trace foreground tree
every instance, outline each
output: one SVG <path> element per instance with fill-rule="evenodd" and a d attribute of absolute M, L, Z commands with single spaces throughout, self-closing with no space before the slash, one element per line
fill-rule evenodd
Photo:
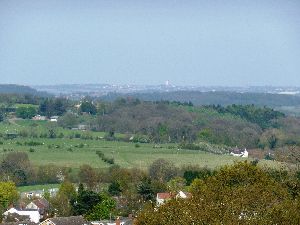
<path fill-rule="evenodd" d="M 293 199 L 286 188 L 280 183 L 276 181 L 255 165 L 245 162 L 241 162 L 231 166 L 227 166 L 221 169 L 216 175 L 203 180 L 196 179 L 192 184 L 191 189 L 192 198 L 188 199 L 174 199 L 168 202 L 164 205 L 156 209 L 152 205 L 148 206 L 139 214 L 137 224 L 157 225 L 190 224 L 299 224 L 300 216 L 296 210 L 300 208 L 299 199 Z"/>
<path fill-rule="evenodd" d="M 18 198 L 18 194 L 17 189 L 14 183 L 12 182 L 0 182 L 0 209 L 5 209 L 11 204 L 15 202 Z M 2 213 L 1 214 L 2 216 Z"/>
<path fill-rule="evenodd" d="M 85 190 L 82 184 L 80 184 L 78 188 L 77 198 L 72 203 L 72 209 L 75 215 L 84 215 L 86 214 L 94 207 L 99 203 L 101 202 L 101 198 L 99 194 L 90 190 Z"/>
<path fill-rule="evenodd" d="M 11 152 L 7 154 L 6 154 L 0 165 L 0 174 L 4 174 L 7 180 L 11 180 L 15 182 L 18 185 L 26 185 L 28 181 L 31 168 L 31 165 L 27 153 L 23 152 Z"/>
<path fill-rule="evenodd" d="M 69 216 L 73 214 L 72 209 L 71 202 L 74 202 L 77 196 L 75 188 L 73 184 L 67 181 L 64 181 L 60 186 L 59 190 L 56 196 L 51 199 L 50 200 L 51 206 L 51 210 L 53 214 L 55 213 L 60 216 Z"/>
<path fill-rule="evenodd" d="M 109 219 L 113 212 L 116 206 L 116 202 L 110 197 L 104 194 L 100 194 L 100 202 L 96 205 L 90 210 L 89 210 L 85 216 L 86 219 L 90 221 L 102 219 Z"/>

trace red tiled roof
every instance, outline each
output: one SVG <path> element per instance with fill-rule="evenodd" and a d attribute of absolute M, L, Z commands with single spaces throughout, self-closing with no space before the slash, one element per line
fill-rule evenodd
<path fill-rule="evenodd" d="M 39 209 L 43 209 L 47 207 L 40 201 L 39 200 L 39 199 L 35 200 L 33 202 Z"/>
<path fill-rule="evenodd" d="M 169 193 L 157 193 L 157 198 L 162 199 L 167 199 L 171 198 L 171 194 Z"/>

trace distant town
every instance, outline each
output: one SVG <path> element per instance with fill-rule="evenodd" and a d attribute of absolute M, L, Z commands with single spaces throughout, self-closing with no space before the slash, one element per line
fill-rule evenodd
<path fill-rule="evenodd" d="M 41 92 L 47 92 L 59 96 L 63 95 L 76 98 L 87 95 L 95 97 L 100 97 L 107 94 L 112 93 L 128 94 L 129 93 L 140 93 L 163 92 L 188 91 L 213 92 L 226 92 L 249 93 L 264 93 L 277 94 L 296 95 L 300 95 L 300 87 L 274 86 L 248 86 L 242 87 L 210 86 L 196 86 L 173 85 L 170 81 L 166 81 L 165 84 L 157 85 L 139 85 L 125 84 L 121 85 L 117 84 L 69 84 L 47 85 L 34 85 L 30 86 Z"/>

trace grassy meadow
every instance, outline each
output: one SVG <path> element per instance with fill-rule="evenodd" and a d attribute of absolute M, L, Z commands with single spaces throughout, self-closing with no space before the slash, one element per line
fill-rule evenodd
<path fill-rule="evenodd" d="M 60 166 L 68 167 L 76 169 L 82 165 L 87 164 L 96 168 L 107 168 L 111 165 L 100 159 L 95 151 L 101 151 L 107 158 L 113 158 L 116 164 L 122 167 L 129 168 L 136 167 L 142 169 L 147 169 L 150 164 L 156 159 L 161 158 L 171 161 L 177 166 L 190 165 L 197 165 L 210 168 L 215 168 L 226 164 L 230 164 L 237 160 L 243 159 L 225 155 L 218 155 L 206 152 L 195 150 L 188 150 L 178 149 L 177 144 L 165 144 L 154 147 L 154 144 L 137 144 L 129 142 L 111 141 L 107 141 L 103 139 L 104 133 L 96 132 L 76 131 L 55 127 L 57 135 L 61 133 L 65 136 L 62 138 L 39 138 L 19 137 L 11 139 L 0 138 L 0 158 L 3 158 L 5 154 L 11 151 L 23 151 L 28 153 L 30 159 L 34 165 L 54 164 Z M 12 123 L 0 123 L 0 131 L 4 137 L 6 132 L 31 132 L 39 134 L 48 132 L 48 129 L 55 125 L 54 123 L 43 121 L 17 120 Z M 70 138 L 69 135 L 79 134 L 84 135 L 88 134 L 94 138 L 92 139 Z M 29 145 L 34 142 L 37 145 Z"/>
<path fill-rule="evenodd" d="M 38 190 L 48 190 L 54 188 L 59 188 L 60 184 L 46 184 L 42 185 L 35 185 L 21 186 L 17 187 L 18 191 L 21 192 L 37 191 Z"/>

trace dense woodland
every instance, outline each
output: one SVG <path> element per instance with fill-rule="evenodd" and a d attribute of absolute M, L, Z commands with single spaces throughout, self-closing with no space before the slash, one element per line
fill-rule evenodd
<path fill-rule="evenodd" d="M 38 114 L 49 117 L 54 116 L 60 116 L 58 123 L 62 127 L 71 129 L 76 127 L 80 124 L 84 124 L 92 131 L 102 131 L 107 132 L 111 139 L 114 139 L 114 133 L 120 133 L 127 134 L 129 138 L 133 136 L 135 141 L 140 142 L 167 143 L 191 143 L 196 144 L 203 141 L 215 144 L 230 146 L 237 146 L 241 148 L 267 148 L 274 149 L 278 147 L 300 144 L 300 139 L 299 118 L 286 115 L 269 107 L 262 107 L 254 105 L 237 105 L 233 104 L 228 106 L 212 105 L 194 106 L 192 102 L 164 101 L 149 102 L 130 98 L 120 98 L 112 102 L 107 102 L 86 98 L 79 101 L 73 101 L 62 98 L 46 98 L 29 95 L 15 95 L 1 94 L 0 99 L 1 103 L 0 108 L 0 121 L 12 115 L 23 119 L 30 118 Z"/>

